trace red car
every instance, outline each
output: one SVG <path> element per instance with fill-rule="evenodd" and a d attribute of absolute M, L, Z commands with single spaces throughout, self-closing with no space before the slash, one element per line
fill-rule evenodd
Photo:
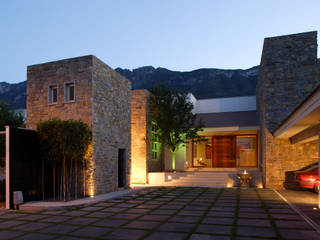
<path fill-rule="evenodd" d="M 309 168 L 303 170 L 297 171 L 296 172 L 297 179 L 300 186 L 300 187 L 314 190 L 315 192 L 319 192 L 319 184 L 320 186 L 318 179 L 319 181 L 318 175 L 319 177 L 318 165 L 316 164 Z"/>

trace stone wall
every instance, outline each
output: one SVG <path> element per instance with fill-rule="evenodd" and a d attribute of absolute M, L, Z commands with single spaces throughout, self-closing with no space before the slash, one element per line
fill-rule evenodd
<path fill-rule="evenodd" d="M 257 87 L 258 108 L 264 107 L 262 113 L 261 120 L 265 120 L 265 126 L 269 131 L 274 132 L 279 126 L 320 84 L 320 80 L 317 76 L 318 72 L 317 57 L 317 31 L 270 38 L 264 39 L 264 44 L 259 73 L 259 79 Z"/>
<path fill-rule="evenodd" d="M 54 118 L 63 119 L 70 119 L 81 120 L 86 123 L 91 127 L 92 123 L 92 110 L 91 103 L 92 93 L 91 89 L 92 79 L 92 56 L 74 58 L 41 64 L 28 66 L 27 71 L 27 127 L 31 129 L 36 129 L 36 124 L 41 120 L 46 120 Z M 64 96 L 65 84 L 69 82 L 75 82 L 75 102 L 65 102 Z M 49 96 L 48 98 L 49 88 L 52 85 L 58 85 L 58 104 L 49 104 Z"/>
<path fill-rule="evenodd" d="M 312 142 L 301 144 L 291 144 L 289 140 L 281 139 L 275 139 L 269 131 L 265 129 L 265 142 L 266 140 L 265 149 L 265 169 L 264 173 L 265 179 L 265 183 L 267 187 L 272 187 L 278 189 L 284 188 L 283 184 L 285 179 L 285 172 L 299 169 L 313 162 L 317 161 L 318 151 L 318 142 Z"/>
<path fill-rule="evenodd" d="M 92 113 L 93 117 L 92 121 L 93 143 L 93 161 L 94 169 L 92 178 L 94 185 L 94 193 L 99 194 L 117 190 L 118 186 L 118 153 L 119 149 L 125 149 L 126 161 L 126 188 L 130 184 L 130 158 L 131 146 L 130 142 L 131 130 L 131 82 L 121 75 L 116 72 L 97 58 L 93 56 L 93 69 L 92 92 Z"/>
<path fill-rule="evenodd" d="M 272 134 L 289 116 L 320 84 L 319 71 L 319 64 L 317 60 L 317 32 L 308 32 L 306 33 L 296 34 L 265 39 L 264 44 L 260 67 L 259 78 L 257 86 L 257 107 L 259 114 L 261 126 L 260 143 L 260 159 L 265 187 L 283 188 L 284 175 L 286 171 L 298 169 L 314 161 L 314 157 L 317 153 L 317 149 L 313 143 L 294 145 L 290 144 L 287 140 L 274 139 Z"/>
<path fill-rule="evenodd" d="M 131 115 L 131 147 L 132 151 L 131 156 L 132 161 L 131 170 L 131 183 L 142 184 L 147 184 L 147 176 L 148 164 L 151 160 L 150 144 L 151 122 L 149 111 L 149 103 L 150 93 L 146 90 L 132 90 Z"/>
<path fill-rule="evenodd" d="M 93 140 L 92 161 L 88 162 L 87 191 L 88 195 L 105 193 L 118 189 L 118 155 L 119 149 L 125 149 L 126 157 L 126 187 L 129 183 L 130 167 L 130 125 L 131 111 L 130 107 L 131 101 L 131 85 L 130 81 L 120 75 L 94 56 L 87 56 L 40 64 L 38 65 L 28 66 L 27 95 L 27 128 L 36 129 L 36 124 L 41 120 L 46 120 L 54 118 L 61 119 L 70 119 L 81 120 L 89 125 L 92 130 L 93 136 Z M 75 101 L 69 102 L 65 102 L 65 83 L 73 82 L 75 85 Z M 58 85 L 58 102 L 55 104 L 49 104 L 49 85 Z"/>

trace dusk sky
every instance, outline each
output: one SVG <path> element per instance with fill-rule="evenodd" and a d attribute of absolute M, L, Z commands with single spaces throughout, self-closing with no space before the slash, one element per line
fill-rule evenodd
<path fill-rule="evenodd" d="M 320 0 L 314 0 L 203 0 L 110 0 L 100 1 L 92 0 L 88 1 L 82 0 L 1 0 L 0 5 L 0 71 L 1 75 L 0 82 L 4 81 L 14 83 L 26 80 L 26 66 L 46 62 L 85 55 L 93 54 L 113 68 L 119 67 L 131 69 L 148 65 L 167 68 L 171 70 L 186 71 L 202 68 L 244 69 L 259 65 L 264 38 L 281 35 L 310 31 L 319 30 L 320 26 Z"/>

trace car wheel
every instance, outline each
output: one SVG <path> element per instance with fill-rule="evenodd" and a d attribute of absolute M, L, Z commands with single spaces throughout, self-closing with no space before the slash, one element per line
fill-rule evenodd
<path fill-rule="evenodd" d="M 319 186 L 314 186 L 313 190 L 315 191 L 313 192 L 319 193 Z"/>

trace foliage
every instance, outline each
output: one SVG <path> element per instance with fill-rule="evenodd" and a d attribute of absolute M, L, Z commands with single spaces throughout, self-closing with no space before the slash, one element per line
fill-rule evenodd
<path fill-rule="evenodd" d="M 206 141 L 203 137 L 199 136 L 197 132 L 202 131 L 202 122 L 196 122 L 196 116 L 192 113 L 193 105 L 188 98 L 188 94 L 171 89 L 164 85 L 157 85 L 152 89 L 151 106 L 151 114 L 152 118 L 156 123 L 159 129 L 159 134 L 161 142 L 165 145 L 169 147 L 172 153 L 172 167 L 175 171 L 175 153 L 180 145 L 187 143 L 188 140 L 192 139 L 195 141 Z"/>
<path fill-rule="evenodd" d="M 37 124 L 37 130 L 39 134 L 41 141 L 41 152 L 43 157 L 49 162 L 58 162 L 65 158 L 71 161 L 83 161 L 88 147 L 91 141 L 91 132 L 87 124 L 80 121 L 70 120 L 64 120 L 53 119 L 46 121 L 42 121 Z"/>
<path fill-rule="evenodd" d="M 24 127 L 24 119 L 22 115 L 14 113 L 14 111 L 10 110 L 8 105 L 6 102 L 2 101 L 0 101 L 0 131 L 1 131 L 5 130 L 5 126 L 10 125 L 8 126 L 15 127 Z"/>
<path fill-rule="evenodd" d="M 92 134 L 87 124 L 80 121 L 51 119 L 47 121 L 42 121 L 37 124 L 37 129 L 40 139 L 41 156 L 44 161 L 44 164 L 51 164 L 53 171 L 53 183 L 54 199 L 56 194 L 56 188 L 59 193 L 58 198 L 61 199 L 63 194 L 63 200 L 69 200 L 71 197 L 71 193 L 72 189 L 76 199 L 77 198 L 78 180 L 81 179 L 77 177 L 78 173 L 78 168 L 85 168 L 85 158 L 89 146 L 91 142 Z"/>
<path fill-rule="evenodd" d="M 25 127 L 24 118 L 21 114 L 16 114 L 14 111 L 10 110 L 8 103 L 3 101 L 0 101 L 0 131 L 4 131 L 5 130 L 5 126 L 18 127 Z M 5 165 L 5 135 L 1 135 L 0 138 L 0 167 L 4 167 Z"/>

